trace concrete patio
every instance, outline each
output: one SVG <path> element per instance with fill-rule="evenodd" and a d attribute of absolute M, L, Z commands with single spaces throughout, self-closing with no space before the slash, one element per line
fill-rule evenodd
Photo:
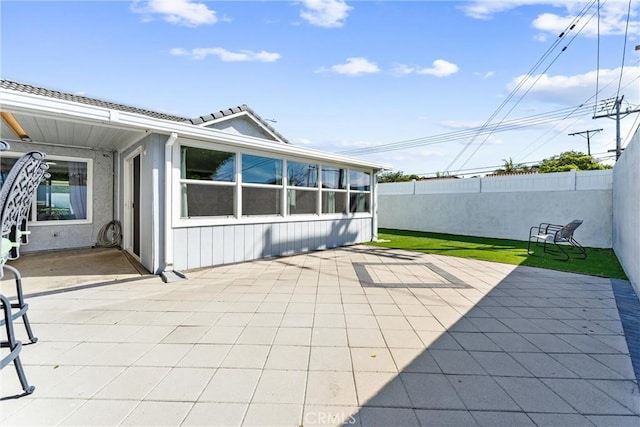
<path fill-rule="evenodd" d="M 148 425 L 405 426 L 534 426 L 639 426 L 638 353 L 640 346 L 635 332 L 624 334 L 629 322 L 637 321 L 637 314 L 619 313 L 621 289 L 630 288 L 627 282 L 525 267 L 359 246 L 187 272 L 189 280 L 165 284 L 157 277 L 44 292 L 29 298 L 29 314 L 38 342 L 24 346 L 21 354 L 29 382 L 37 387 L 32 395 L 12 398 L 22 390 L 11 365 L 1 371 L 0 425 Z M 24 326 L 17 324 L 17 334 L 25 342 Z"/>

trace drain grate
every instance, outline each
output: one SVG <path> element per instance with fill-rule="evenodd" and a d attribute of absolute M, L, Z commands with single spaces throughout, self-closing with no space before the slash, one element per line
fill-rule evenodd
<path fill-rule="evenodd" d="M 362 287 L 399 288 L 470 288 L 470 286 L 453 275 L 431 263 L 416 263 L 412 262 L 408 263 L 376 263 L 352 262 L 354 268 Z"/>

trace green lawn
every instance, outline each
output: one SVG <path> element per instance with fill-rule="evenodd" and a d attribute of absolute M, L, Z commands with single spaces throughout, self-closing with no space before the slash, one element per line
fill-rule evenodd
<path fill-rule="evenodd" d="M 452 256 L 543 268 L 611 278 L 627 279 L 625 274 L 615 254 L 612 249 L 587 248 L 587 259 L 572 258 L 568 261 L 563 261 L 551 254 L 543 253 L 542 247 L 535 247 L 532 255 L 527 255 L 527 241 L 486 238 L 425 232 L 384 229 L 379 229 L 379 239 L 388 241 L 368 243 L 374 246 L 409 250 L 427 253 Z"/>

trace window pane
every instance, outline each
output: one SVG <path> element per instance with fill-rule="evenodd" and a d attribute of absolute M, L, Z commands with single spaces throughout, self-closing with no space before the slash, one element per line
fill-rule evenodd
<path fill-rule="evenodd" d="M 317 187 L 318 169 L 317 165 L 312 164 L 289 161 L 287 162 L 288 176 L 288 186 L 305 187 Z"/>
<path fill-rule="evenodd" d="M 336 189 L 346 189 L 346 171 L 345 169 L 326 166 L 322 166 L 322 184 L 323 188 Z"/>
<path fill-rule="evenodd" d="M 322 193 L 322 213 L 346 213 L 346 192 L 324 191 Z"/>
<path fill-rule="evenodd" d="M 265 157 L 242 154 L 242 181 L 246 183 L 282 185 L 282 160 Z"/>
<path fill-rule="evenodd" d="M 17 162 L 18 158 L 2 156 L 0 159 L 0 186 L 4 184 L 4 182 L 13 166 Z"/>
<path fill-rule="evenodd" d="M 229 182 L 235 182 L 235 154 L 233 153 L 182 146 L 181 149 L 181 179 L 205 180 Z"/>
<path fill-rule="evenodd" d="M 288 197 L 288 214 L 315 214 L 317 211 L 317 191 L 302 190 L 296 189 L 290 189 L 287 191 Z"/>
<path fill-rule="evenodd" d="M 235 186 L 210 185 L 182 184 L 182 207 L 181 217 L 220 216 L 234 216 L 234 210 Z"/>
<path fill-rule="evenodd" d="M 87 163 L 56 160 L 49 162 L 48 172 L 50 177 L 43 180 L 37 191 L 37 221 L 58 220 L 72 220 L 87 219 Z"/>
<path fill-rule="evenodd" d="M 359 212 L 370 212 L 369 193 L 350 193 L 350 212 L 354 213 Z"/>
<path fill-rule="evenodd" d="M 281 196 L 282 190 L 275 188 L 263 188 L 243 187 L 242 192 L 242 215 L 279 215 L 281 212 Z"/>
<path fill-rule="evenodd" d="M 366 172 L 350 170 L 350 190 L 366 191 L 370 191 L 370 184 L 371 180 L 370 178 L 370 174 Z"/>

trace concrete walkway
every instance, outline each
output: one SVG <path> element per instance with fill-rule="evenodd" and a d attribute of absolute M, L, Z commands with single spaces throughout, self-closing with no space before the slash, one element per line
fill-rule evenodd
<path fill-rule="evenodd" d="M 165 284 L 156 277 L 29 298 L 31 323 L 40 341 L 23 347 L 22 357 L 29 382 L 37 387 L 32 395 L 6 399 L 22 391 L 10 365 L 0 372 L 0 425 L 228 425 L 327 426 L 331 425 L 390 426 L 488 425 L 492 426 L 569 425 L 639 426 L 640 403 L 637 378 L 627 344 L 610 279 L 462 259 L 356 246 L 189 272 L 187 281 Z M 23 325 L 16 326 L 20 338 L 26 341 Z"/>

